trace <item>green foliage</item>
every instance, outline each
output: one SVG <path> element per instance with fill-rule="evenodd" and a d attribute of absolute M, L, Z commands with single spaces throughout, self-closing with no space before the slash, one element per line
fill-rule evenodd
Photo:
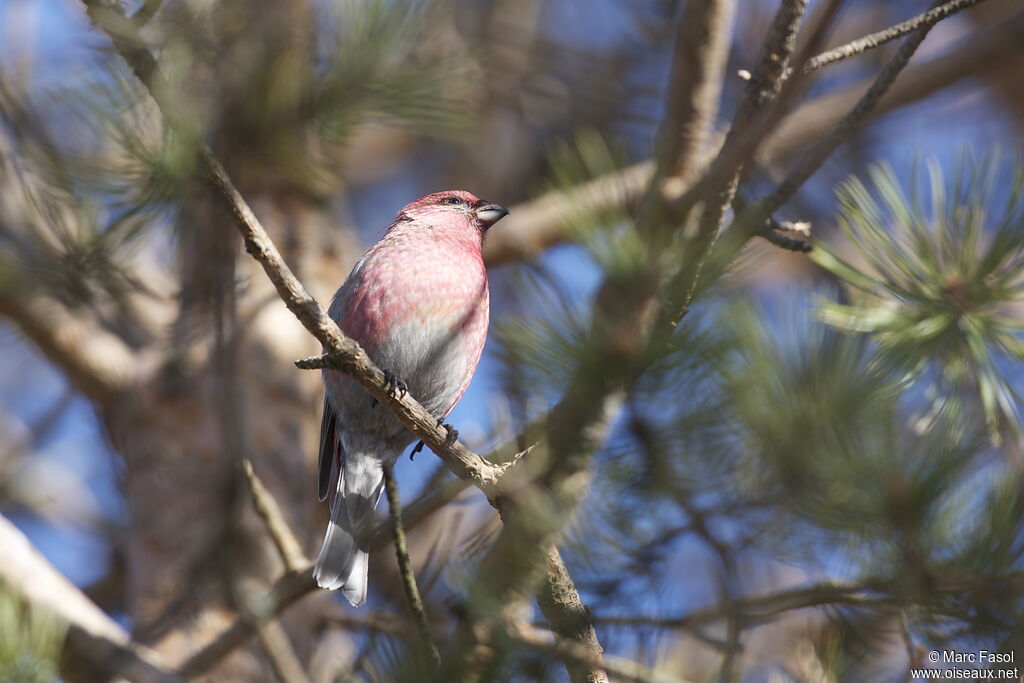
<path fill-rule="evenodd" d="M 56 683 L 59 679 L 57 662 L 66 632 L 65 627 L 50 613 L 42 608 L 24 603 L 0 585 L 0 683 Z"/>
<path fill-rule="evenodd" d="M 562 218 L 574 240 L 582 245 L 596 264 L 608 273 L 625 275 L 648 267 L 648 253 L 631 217 L 629 207 L 617 204 L 610 210 L 599 209 L 592 203 L 588 205 L 567 202 L 562 208 Z M 551 190 L 570 195 L 578 187 L 596 179 L 608 177 L 627 163 L 628 157 L 623 151 L 610 143 L 597 131 L 587 129 L 578 132 L 571 140 L 554 147 L 549 156 L 551 171 Z M 613 193 L 615 188 L 605 188 L 604 192 Z"/>
<path fill-rule="evenodd" d="M 468 125 L 466 110 L 457 104 L 460 91 L 472 83 L 469 72 L 458 58 L 423 49 L 434 38 L 430 33 L 429 10 L 436 2 L 396 2 L 389 0 L 362 2 L 340 0 L 329 4 L 336 33 L 326 47 L 332 56 L 326 73 L 318 75 L 308 101 L 309 110 L 324 126 L 331 138 L 343 141 L 351 132 L 353 126 L 368 115 L 382 116 L 392 123 L 410 127 L 435 137 L 456 138 Z"/>
<path fill-rule="evenodd" d="M 1004 198 L 999 195 L 1007 168 L 994 159 L 974 160 L 966 156 L 959 164 L 948 184 L 936 163 L 929 163 L 930 203 L 914 182 L 907 197 L 890 167 L 880 166 L 872 170 L 870 186 L 855 178 L 840 186 L 840 225 L 857 256 L 856 264 L 840 258 L 835 249 L 821 246 L 812 253 L 817 263 L 849 285 L 852 303 L 824 302 L 820 312 L 823 321 L 845 331 L 868 333 L 879 346 L 878 362 L 902 370 L 910 382 L 931 378 L 927 388 L 933 397 L 932 416 L 971 409 L 965 398 L 977 398 L 994 439 L 1005 429 L 1019 436 L 1019 406 L 1023 398 L 1007 376 L 1007 365 L 1024 359 L 1024 326 L 1013 309 L 1024 297 L 1024 202 L 1021 197 L 1024 169 L 1016 165 L 1010 172 L 1010 189 Z"/>

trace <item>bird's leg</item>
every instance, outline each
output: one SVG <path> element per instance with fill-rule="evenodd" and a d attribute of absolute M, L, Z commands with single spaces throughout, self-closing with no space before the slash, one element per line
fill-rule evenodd
<path fill-rule="evenodd" d="M 387 370 L 383 370 L 386 383 L 386 389 L 390 396 L 394 398 L 402 398 L 407 394 L 408 390 L 407 384 L 395 374 Z"/>
<path fill-rule="evenodd" d="M 437 419 L 437 427 L 444 427 L 447 433 L 444 446 L 449 447 L 455 443 L 458 439 L 458 431 L 450 424 L 444 422 L 442 417 L 441 419 Z M 414 460 L 415 455 L 422 451 L 425 445 L 421 439 L 411 451 L 409 456 L 410 460 Z"/>

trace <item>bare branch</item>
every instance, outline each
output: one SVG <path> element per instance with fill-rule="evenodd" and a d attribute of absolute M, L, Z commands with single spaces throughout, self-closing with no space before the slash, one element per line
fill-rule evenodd
<path fill-rule="evenodd" d="M 183 683 L 183 679 L 166 666 L 155 652 L 133 642 L 123 628 L 91 601 L 47 561 L 9 520 L 0 515 L 0 582 L 33 605 L 41 606 L 69 625 L 68 646 L 107 676 L 121 675 L 143 683 Z"/>
<path fill-rule="evenodd" d="M 882 99 L 909 61 L 934 24 L 923 24 L 908 36 L 868 89 L 836 124 L 831 134 L 816 142 L 773 192 L 759 201 L 752 203 L 734 219 L 732 226 L 716 243 L 708 258 L 709 266 L 703 276 L 705 281 L 710 281 L 723 271 L 751 237 L 759 233 L 765 220 L 788 201 L 832 153 L 858 129 L 876 109 Z"/>
<path fill-rule="evenodd" d="M 890 61 L 884 67 L 868 90 L 839 122 L 831 135 L 815 144 L 782 183 L 767 197 L 761 201 L 758 210 L 769 216 L 788 201 L 825 160 L 863 124 L 895 81 L 939 18 L 920 25 L 906 38 Z M 974 5 L 985 0 L 973 0 Z"/>
<path fill-rule="evenodd" d="M 932 25 L 952 15 L 977 4 L 984 0 L 951 0 L 910 19 L 878 32 L 867 35 L 822 53 L 810 59 L 803 69 L 808 72 L 816 70 L 870 50 L 903 36 L 925 25 Z"/>
<path fill-rule="evenodd" d="M 706 607 L 678 617 L 616 617 L 597 615 L 593 617 L 597 623 L 621 626 L 656 626 L 666 628 L 688 629 L 723 619 L 730 611 L 734 611 L 745 625 L 757 625 L 780 614 L 794 610 L 834 605 L 869 606 L 891 605 L 898 606 L 901 601 L 901 586 L 897 583 L 882 579 L 870 579 L 853 584 L 843 584 L 829 581 L 752 596 L 748 596 Z M 966 583 L 958 581 L 939 581 L 932 588 L 935 594 L 962 595 L 977 591 L 992 591 L 997 586 L 1009 591 L 1020 591 L 1024 586 L 1024 576 L 1019 573 L 987 578 L 983 583 Z"/>
<path fill-rule="evenodd" d="M 550 654 L 572 664 L 600 669 L 618 680 L 631 681 L 637 683 L 686 683 L 683 679 L 667 676 L 637 662 L 613 656 L 596 657 L 591 650 L 575 642 L 558 638 L 549 633 L 529 625 L 520 623 L 508 626 L 507 634 L 513 640 L 532 649 Z"/>
<path fill-rule="evenodd" d="M 100 404 L 110 405 L 134 382 L 140 369 L 140 360 L 120 338 L 108 332 L 82 314 L 70 311 L 54 299 L 23 293 L 10 292 L 0 289 L 0 315 L 9 319 L 39 350 L 47 359 L 64 372 L 71 384 L 84 395 Z"/>
<path fill-rule="evenodd" d="M 401 508 L 397 485 L 391 464 L 384 464 L 385 491 L 387 495 L 396 555 L 403 588 L 409 609 L 416 625 L 420 643 L 430 658 L 435 667 L 440 665 L 440 655 L 432 639 L 426 613 L 416 582 L 415 574 L 413 570 L 401 517 Z"/>
<path fill-rule="evenodd" d="M 538 602 L 541 612 L 550 624 L 553 631 L 563 639 L 575 642 L 589 653 L 591 662 L 566 662 L 570 680 L 574 683 L 608 683 L 608 678 L 603 666 L 603 650 L 597 637 L 589 611 L 583 603 L 556 546 L 550 546 L 547 555 L 547 575 L 538 593 Z"/>
<path fill-rule="evenodd" d="M 679 33 L 674 52 L 666 115 L 658 142 L 655 147 L 657 172 L 660 177 L 676 177 L 689 184 L 699 169 L 718 110 L 730 42 L 730 30 L 734 8 L 732 0 L 693 0 L 686 3 L 679 25 Z"/>
<path fill-rule="evenodd" d="M 946 54 L 922 63 L 909 65 L 900 78 L 867 116 L 874 117 L 924 99 L 943 88 L 965 78 L 983 73 L 1003 63 L 1007 56 L 1018 53 L 1020 48 L 1019 38 L 1024 28 L 1024 12 L 1019 12 L 1001 24 L 971 34 Z M 803 105 L 784 121 L 761 149 L 759 162 L 769 164 L 791 155 L 812 141 L 828 134 L 859 99 L 870 86 L 871 79 L 866 79 L 836 93 L 822 96 Z"/>
<path fill-rule="evenodd" d="M 303 552 L 300 544 L 285 520 L 279 506 L 273 496 L 265 487 L 255 473 L 251 461 L 245 458 L 242 465 L 253 499 L 254 508 L 263 521 L 279 554 L 285 566 L 288 571 L 296 571 L 311 564 Z"/>
<path fill-rule="evenodd" d="M 348 629 L 358 629 L 405 637 L 414 635 L 407 620 L 391 613 L 379 611 L 366 613 L 361 609 L 358 617 L 333 602 L 331 611 L 323 615 L 323 621 L 327 624 Z"/>

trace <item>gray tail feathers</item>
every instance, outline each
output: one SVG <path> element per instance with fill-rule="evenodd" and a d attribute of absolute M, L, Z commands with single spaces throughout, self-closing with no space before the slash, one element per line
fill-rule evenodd
<path fill-rule="evenodd" d="M 374 511 L 383 489 L 383 470 L 379 456 L 356 452 L 345 453 L 331 512 L 331 518 L 322 547 L 315 563 L 314 576 L 320 587 L 332 590 L 341 589 L 347 600 L 354 606 L 359 607 L 367 600 L 368 552 L 374 526 Z"/>

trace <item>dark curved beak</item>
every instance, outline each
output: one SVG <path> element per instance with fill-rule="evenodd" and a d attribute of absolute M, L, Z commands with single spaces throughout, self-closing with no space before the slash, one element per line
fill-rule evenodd
<path fill-rule="evenodd" d="M 474 206 L 475 214 L 485 228 L 488 228 L 505 216 L 509 214 L 508 210 L 502 206 L 481 200 Z"/>

